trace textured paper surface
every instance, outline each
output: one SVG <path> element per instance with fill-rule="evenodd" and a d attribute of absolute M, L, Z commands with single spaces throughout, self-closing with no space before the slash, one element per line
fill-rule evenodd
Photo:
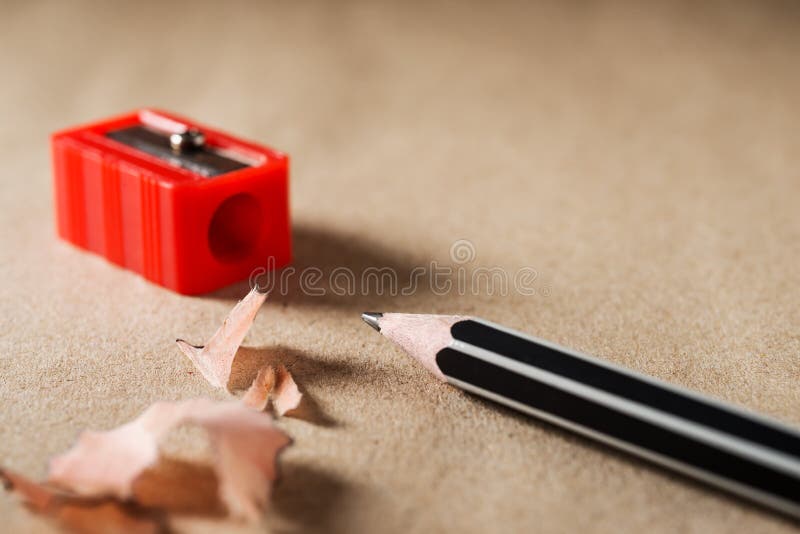
<path fill-rule="evenodd" d="M 286 151 L 292 156 L 292 213 L 296 227 L 296 267 L 389 266 L 406 273 L 435 259 L 449 264 L 451 244 L 469 238 L 476 250 L 475 266 L 533 267 L 538 273 L 535 296 L 435 295 L 426 289 L 411 296 L 321 297 L 271 294 L 244 342 L 253 363 L 286 357 L 297 380 L 331 420 L 328 427 L 282 418 L 296 445 L 287 451 L 273 495 L 275 530 L 317 532 L 487 532 L 502 524 L 509 531 L 572 532 L 792 532 L 792 526 L 768 513 L 474 398 L 440 383 L 359 320 L 363 310 L 461 314 L 487 318 L 800 425 L 800 269 L 798 94 L 800 90 L 798 13 L 778 3 L 581 3 L 445 5 L 239 2 L 207 6 L 202 2 L 120 6 L 53 2 L 9 4 L 0 16 L 0 154 L 0 456 L 7 468 L 41 478 L 45 459 L 68 448 L 82 428 L 115 428 L 155 402 L 208 395 L 209 385 L 173 345 L 176 336 L 202 343 L 247 290 L 238 286 L 209 297 L 185 298 L 161 289 L 54 239 L 47 134 L 58 129 L 146 105 L 164 107 Z M 46 531 L 48 526 L 1 494 L 2 527 L 12 532 Z M 178 435 L 171 447 L 188 458 L 203 455 L 194 435 Z M 213 531 L 192 522 L 186 532 Z"/>

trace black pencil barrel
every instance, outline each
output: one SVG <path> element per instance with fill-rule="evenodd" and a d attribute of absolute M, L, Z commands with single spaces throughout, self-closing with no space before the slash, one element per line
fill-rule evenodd
<path fill-rule="evenodd" d="M 800 516 L 800 435 L 793 429 L 720 402 L 576 352 L 479 320 L 466 320 L 454 324 L 451 331 L 455 342 L 437 354 L 436 361 L 443 374 L 455 385 L 703 480 L 795 516 Z"/>

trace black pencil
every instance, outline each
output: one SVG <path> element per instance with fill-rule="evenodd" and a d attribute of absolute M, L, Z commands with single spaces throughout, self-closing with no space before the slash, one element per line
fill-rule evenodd
<path fill-rule="evenodd" d="M 800 517 L 800 432 L 778 422 L 627 369 L 480 319 L 456 316 L 401 314 L 363 313 L 364 321 L 400 346 L 438 377 L 458 387 L 592 438 L 796 517 Z"/>

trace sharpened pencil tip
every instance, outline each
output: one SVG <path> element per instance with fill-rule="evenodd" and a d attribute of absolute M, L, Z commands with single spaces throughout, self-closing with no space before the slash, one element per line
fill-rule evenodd
<path fill-rule="evenodd" d="M 376 331 L 380 332 L 379 320 L 383 314 L 379 312 L 364 312 L 361 316 L 362 320 L 370 326 Z"/>

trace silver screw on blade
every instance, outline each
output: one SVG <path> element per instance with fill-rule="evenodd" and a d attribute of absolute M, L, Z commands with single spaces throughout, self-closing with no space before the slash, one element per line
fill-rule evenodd
<path fill-rule="evenodd" d="M 184 132 L 171 134 L 169 138 L 171 147 L 174 152 L 179 153 L 197 149 L 203 146 L 205 142 L 205 137 L 203 133 L 196 129 L 189 129 Z"/>

